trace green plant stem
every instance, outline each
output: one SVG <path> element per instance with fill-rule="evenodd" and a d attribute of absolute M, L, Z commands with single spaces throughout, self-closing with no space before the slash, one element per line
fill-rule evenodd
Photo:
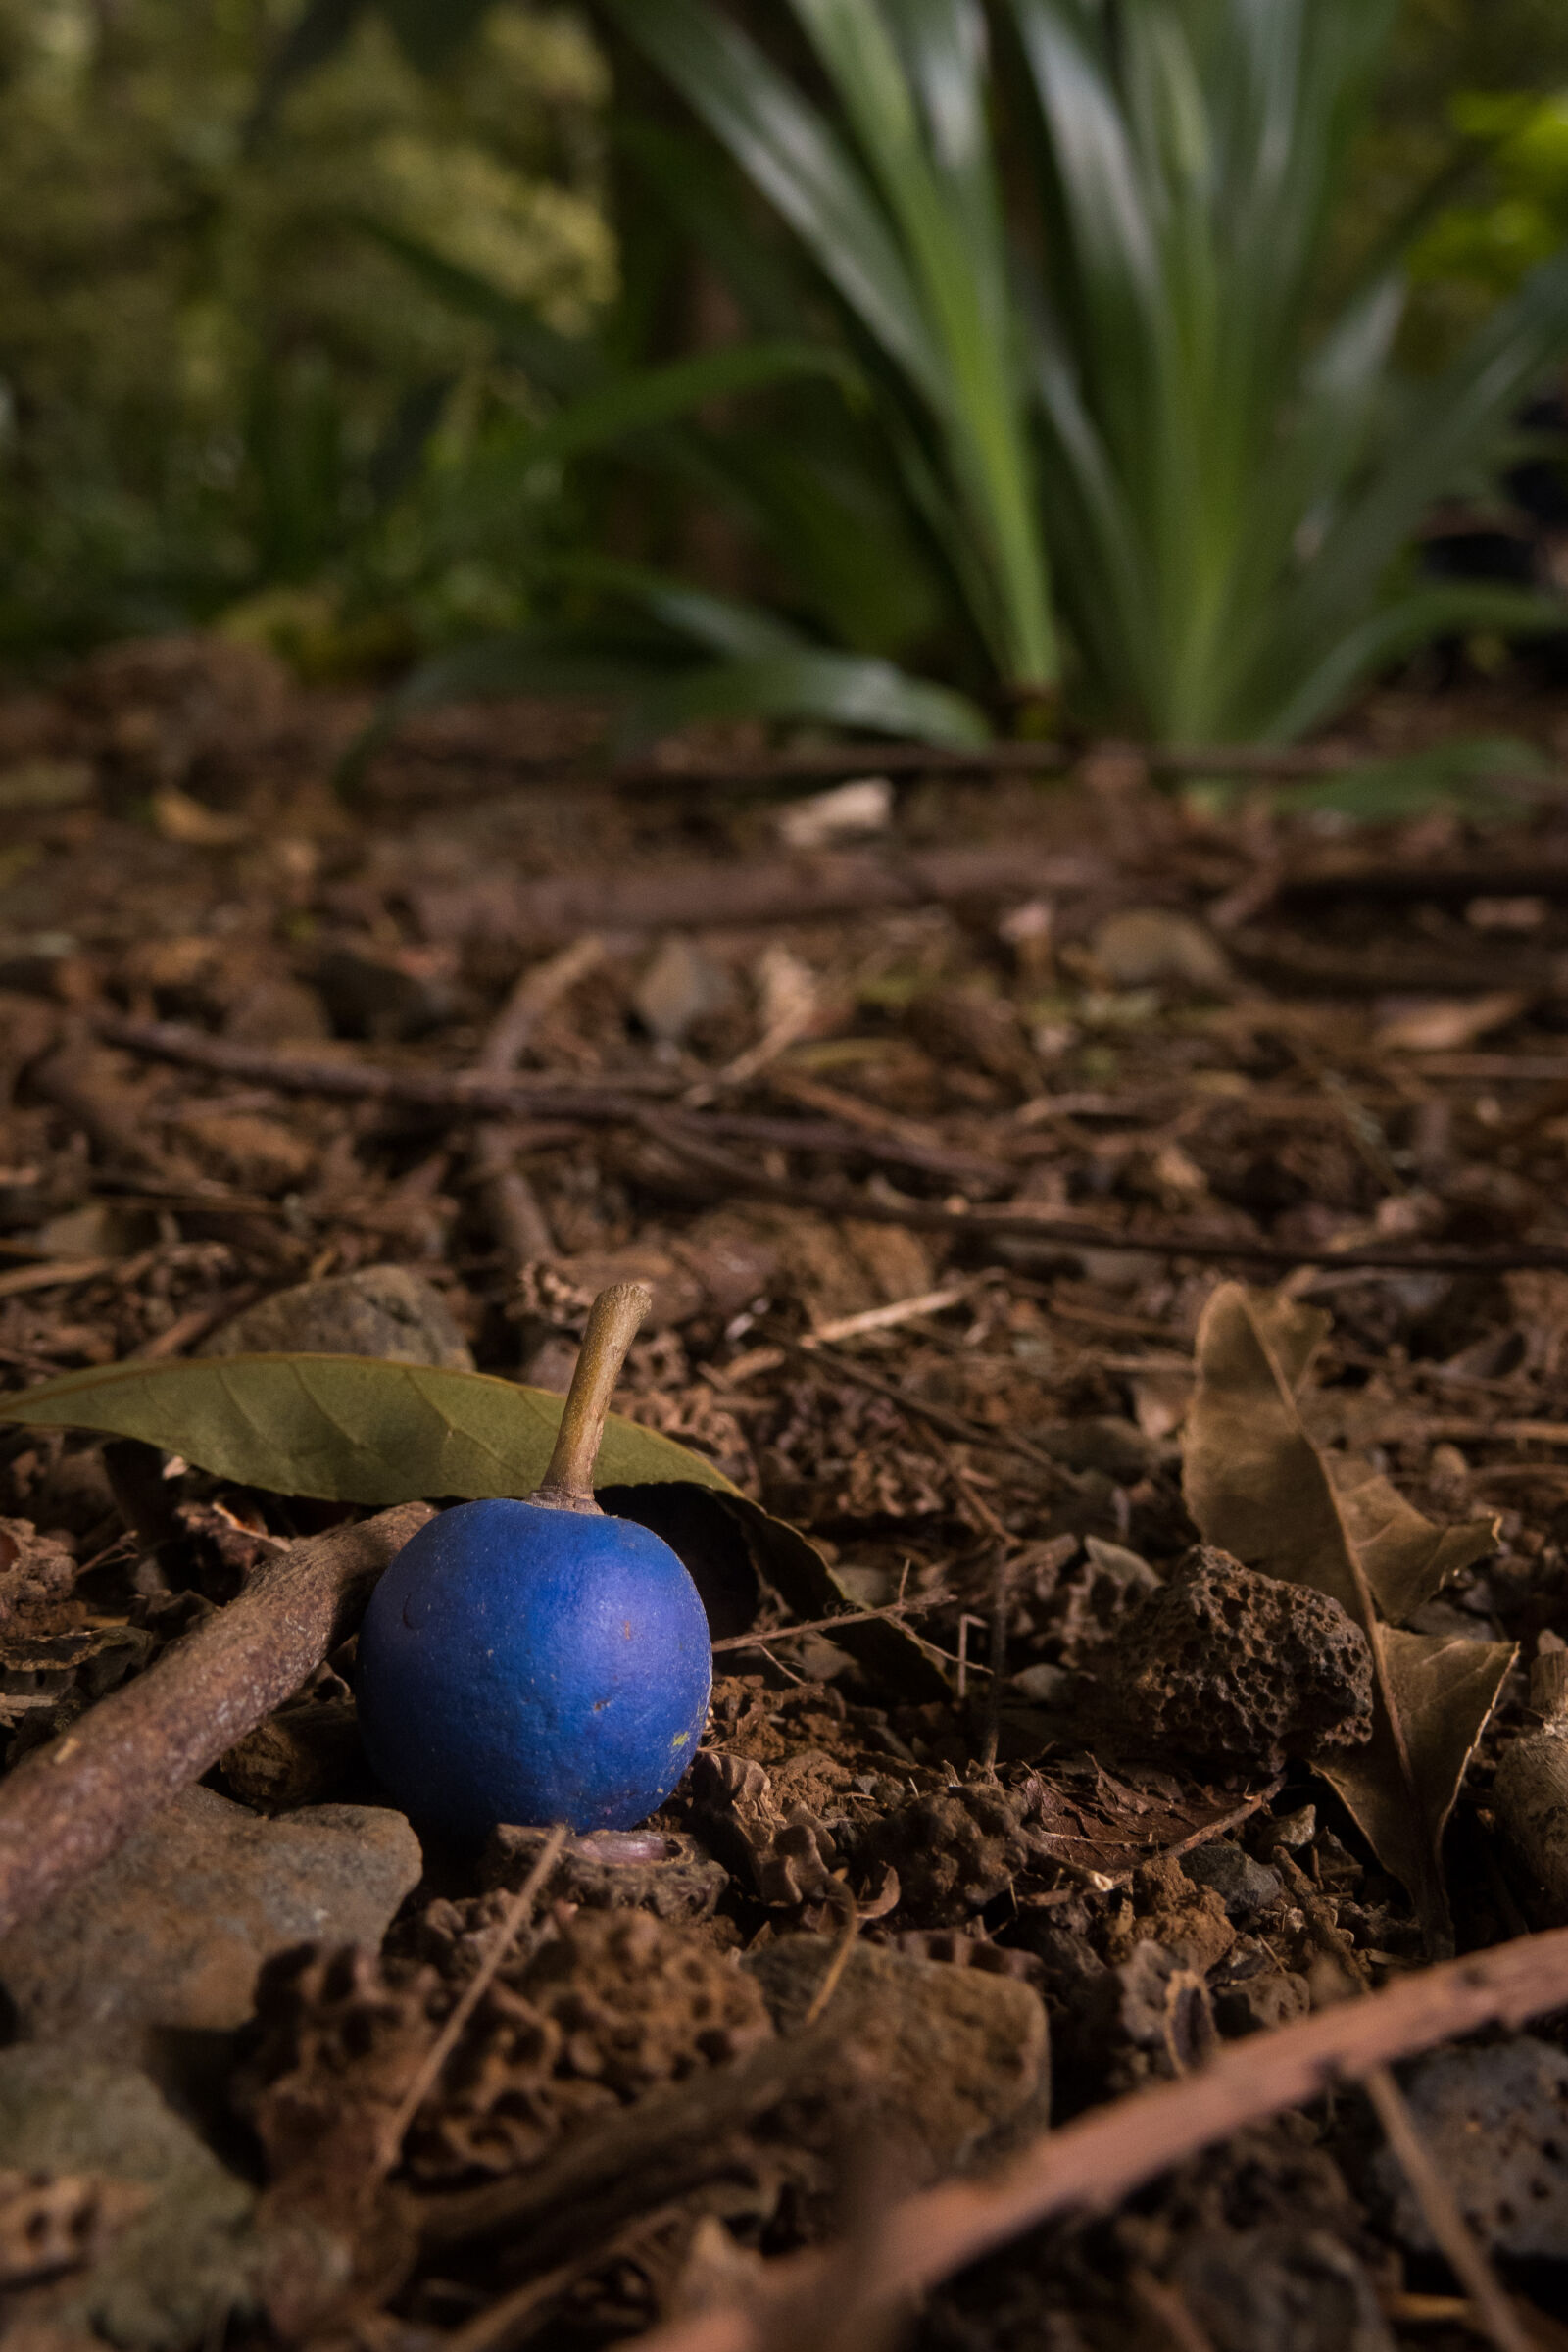
<path fill-rule="evenodd" d="M 610 1404 L 630 1346 L 652 1304 L 652 1294 L 645 1285 L 633 1282 L 614 1285 L 602 1292 L 594 1301 L 545 1477 L 528 1500 L 545 1507 L 596 1515 L 600 1509 L 593 1497 L 593 1475 Z"/>

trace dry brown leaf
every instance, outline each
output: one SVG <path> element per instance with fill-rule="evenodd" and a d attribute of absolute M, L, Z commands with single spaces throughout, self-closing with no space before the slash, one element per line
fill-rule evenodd
<path fill-rule="evenodd" d="M 1369 1745 L 1317 1762 L 1316 1768 L 1341 1796 L 1386 1866 L 1409 1887 L 1423 1913 L 1423 1924 L 1435 1941 L 1449 1941 L 1447 1907 L 1441 1873 L 1441 1838 L 1470 1759 L 1516 1653 L 1516 1644 L 1419 1634 L 1384 1625 L 1379 1631 L 1383 1661 L 1394 1707 L 1402 1723 L 1412 1777 L 1422 1802 L 1422 1822 L 1413 1823 L 1401 1776 L 1393 1769 L 1381 1719 Z M 1442 1907 L 1439 1923 L 1428 1920 L 1411 1870 L 1426 1868 Z"/>
<path fill-rule="evenodd" d="M 1208 1301 L 1198 1335 L 1198 1382 L 1185 1439 L 1185 1489 L 1189 1508 L 1203 1537 L 1258 1570 L 1329 1593 L 1360 1624 L 1373 1647 L 1376 1699 L 1374 1739 L 1349 1761 L 1320 1767 L 1357 1819 L 1384 1865 L 1408 1886 L 1433 1946 L 1446 1946 L 1451 1935 L 1440 1862 L 1441 1838 L 1467 1762 L 1514 1655 L 1513 1644 L 1474 1642 L 1396 1631 L 1392 1623 L 1421 1604 L 1450 1575 L 1493 1547 L 1496 1524 L 1491 1518 L 1445 1530 L 1431 1525 L 1365 1463 L 1321 1453 L 1301 1422 L 1297 1394 L 1328 1325 L 1324 1314 L 1284 1298 L 1227 1283 Z"/>
<path fill-rule="evenodd" d="M 1348 1538 L 1356 1548 L 1381 1614 L 1393 1625 L 1399 1625 L 1455 1575 L 1495 1548 L 1497 1521 L 1493 1515 L 1441 1529 L 1430 1522 L 1372 1466 L 1353 1455 L 1323 1455 Z"/>
<path fill-rule="evenodd" d="M 1375 1030 L 1373 1042 L 1375 1050 L 1422 1053 L 1461 1050 L 1519 1017 L 1528 1007 L 1531 999 L 1519 992 L 1495 991 L 1472 999 L 1422 999 L 1390 1004 Z"/>

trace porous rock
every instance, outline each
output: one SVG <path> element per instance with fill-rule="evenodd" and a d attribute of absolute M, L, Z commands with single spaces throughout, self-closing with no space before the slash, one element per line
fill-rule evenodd
<path fill-rule="evenodd" d="M 0 1518 L 0 1641 L 22 1629 L 55 1628 L 71 1621 L 70 1605 L 74 1592 L 76 1564 L 73 1548 L 56 1533 L 40 1533 L 29 1520 Z"/>
<path fill-rule="evenodd" d="M 326 1280 L 300 1285 L 260 1301 L 212 1333 L 199 1351 L 205 1355 L 225 1356 L 263 1352 L 343 1353 L 448 1369 L 473 1370 L 473 1358 L 445 1299 L 432 1284 L 405 1266 L 377 1265 Z"/>
<path fill-rule="evenodd" d="M 1338 1602 L 1326 1594 L 1250 1570 L 1214 1545 L 1196 1546 L 1164 1585 L 1125 1620 L 1112 1646 L 1094 1661 L 1117 1726 L 1149 1752 L 1243 1759 L 1273 1770 L 1287 1757 L 1361 1744 L 1372 1730 L 1372 1659 L 1366 1637 Z"/>
<path fill-rule="evenodd" d="M 89 2039 L 96 2054 L 134 2052 L 147 2028 L 233 2029 L 250 2014 L 258 1972 L 269 1955 L 310 1938 L 377 1942 L 402 1898 L 419 1879 L 420 1844 L 401 1813 L 356 1805 L 327 1805 L 269 1821 L 199 1786 L 186 1790 L 106 1862 L 0 1941 L 0 1975 L 27 2039 Z"/>
<path fill-rule="evenodd" d="M 1483 2242 L 1506 2256 L 1568 2260 L 1568 2054 L 1535 2036 L 1519 2035 L 1503 2042 L 1437 2051 L 1417 2060 L 1401 2078 L 1414 2125 L 1470 2226 Z M 1394 2230 L 1406 2246 L 1424 2253 L 1434 2249 L 1427 2223 L 1392 2152 L 1384 2149 L 1375 2161 L 1376 2180 L 1392 2204 Z"/>
<path fill-rule="evenodd" d="M 759 1986 L 700 1937 L 640 1912 L 582 1912 L 507 1961 L 486 1989 L 407 2135 L 408 2162 L 420 2180 L 448 2182 L 509 2173 L 542 2159 L 563 2135 L 589 2119 L 707 2069 L 731 2063 L 773 2032 Z M 366 2164 L 427 2053 L 436 2023 L 453 1998 L 432 1968 L 383 1961 L 368 1950 L 317 1948 L 282 1953 L 266 1972 L 257 2001 L 262 2033 L 238 2092 L 267 2153 L 270 2178 L 306 2196 L 336 2196 L 333 2182 Z M 455 1936 L 447 1949 L 454 1977 L 474 1964 L 498 1925 L 491 1917 L 485 1937 Z"/>
<path fill-rule="evenodd" d="M 62 2331 L 94 2329 L 126 2352 L 172 2352 L 212 2339 L 229 2312 L 250 2302 L 256 2246 L 249 2227 L 255 2196 L 165 2104 L 146 2076 L 101 2063 L 79 2051 L 22 2044 L 0 2052 L 0 2143 L 9 2164 L 27 2174 L 95 2179 L 147 2192 L 89 2267 L 63 2278 L 49 2297 L 48 2320 Z"/>
<path fill-rule="evenodd" d="M 822 2016 L 860 2071 L 854 2110 L 861 2123 L 900 2138 L 932 2176 L 972 2160 L 997 2134 L 1045 2126 L 1049 2112 L 1049 2041 L 1046 2009 L 1029 1985 L 1007 1976 L 860 1944 L 854 1951 Z M 788 1936 L 747 1957 L 741 1968 L 760 1984 L 780 2033 L 800 2031 L 835 1950 L 831 1936 Z"/>

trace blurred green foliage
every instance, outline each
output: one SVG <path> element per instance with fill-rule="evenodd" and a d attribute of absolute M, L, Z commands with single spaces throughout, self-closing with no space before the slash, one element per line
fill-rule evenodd
<path fill-rule="evenodd" d="M 1430 192 L 1436 200 L 1410 259 L 1416 292 L 1403 340 L 1413 359 L 1439 361 L 1533 266 L 1568 240 L 1568 11 L 1559 0 L 1404 0 L 1379 98 L 1377 122 L 1363 147 L 1347 227 L 1352 241 L 1382 235 Z"/>
<path fill-rule="evenodd" d="M 444 250 L 561 329 L 578 331 L 615 289 L 614 246 L 602 210 L 604 66 L 573 13 L 554 6 L 495 9 L 435 75 L 418 70 L 381 17 L 361 11 L 338 49 L 253 131 L 258 90 L 298 14 L 297 0 L 0 0 L 0 650 L 19 652 L 211 615 L 249 596 L 327 580 L 363 656 L 411 641 L 408 579 L 417 577 L 413 637 L 464 628 L 492 591 L 454 563 L 437 578 L 383 524 L 433 428 L 457 446 L 518 388 L 496 377 L 493 338 L 366 239 L 356 216 L 438 235 Z"/>
<path fill-rule="evenodd" d="M 1568 4 L 1557 0 L 601 0 L 595 19 L 542 0 L 0 0 L 0 655 L 208 618 L 269 638 L 310 674 L 391 672 L 422 653 L 413 702 L 464 685 L 643 684 L 638 727 L 749 710 L 959 738 L 1047 710 L 1061 630 L 1076 714 L 1169 736 L 1298 732 L 1423 628 L 1455 625 L 1464 597 L 1418 587 L 1407 549 L 1431 498 L 1483 484 L 1557 329 L 1553 258 L 1568 249 Z M 704 26 L 728 27 L 735 83 Z"/>

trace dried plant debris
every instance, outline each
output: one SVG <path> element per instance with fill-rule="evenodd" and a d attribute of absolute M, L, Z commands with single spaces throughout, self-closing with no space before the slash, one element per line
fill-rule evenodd
<path fill-rule="evenodd" d="M 1199 1379 L 1184 1447 L 1188 1506 L 1206 1539 L 1282 1581 L 1328 1595 L 1358 1626 L 1370 1648 L 1376 1697 L 1371 1739 L 1358 1753 L 1320 1761 L 1383 1860 L 1409 1887 L 1435 1944 L 1448 1941 L 1448 1911 L 1440 1859 L 1441 1838 L 1465 1769 L 1515 1655 L 1514 1644 L 1406 1631 L 1397 1622 L 1436 1595 L 1446 1579 L 1486 1555 L 1497 1541 L 1494 1518 L 1440 1531 L 1363 1462 L 1335 1463 L 1313 1442 L 1299 1413 L 1298 1393 L 1330 1326 L 1321 1312 L 1226 1284 L 1207 1302 L 1198 1340 Z"/>
<path fill-rule="evenodd" d="M 335 1623 L 303 1687 L 214 1754 L 211 1774 L 1 1951 L 0 2331 L 31 2352 L 375 2347 L 602 2351 L 836 2234 L 880 2192 L 865 2122 L 898 2183 L 983 2166 L 1014 2136 L 1204 2075 L 1213 2058 L 1410 1978 L 1451 1931 L 1468 1955 L 1559 1917 L 1560 1736 L 1542 1677 L 1568 1632 L 1561 968 L 1568 942 L 1568 813 L 1549 801 L 1484 834 L 1446 814 L 1337 834 L 1281 811 L 1219 821 L 1145 786 L 895 780 L 861 848 L 780 860 L 774 807 L 678 779 L 631 795 L 570 773 L 592 727 L 539 705 L 414 718 L 347 806 L 324 783 L 358 710 L 198 641 L 122 653 L 0 710 L 0 766 L 68 775 L 70 796 L 10 808 L 0 903 L 0 1787 L 267 1582 L 286 1550 L 395 1494 L 436 1502 L 533 1485 L 591 1298 L 613 1280 L 647 1281 L 655 1303 L 618 1394 L 607 1498 L 688 1559 L 721 1649 L 696 1769 L 646 1827 L 567 1841 L 520 1924 L 514 1913 L 546 1833 L 524 1823 L 462 1850 L 390 1815 L 358 1742 L 352 1622 Z M 1358 2100 L 1341 2095 L 1190 2163 L 1093 2225 L 1050 2228 L 933 2293 L 913 2328 L 921 2352 L 1264 2352 L 1438 2341 L 1448 2282 Z M 1549 2024 L 1403 2069 L 1417 2118 L 1516 2299 L 1552 2300 L 1558 2030 Z M 163 2152 L 122 2163 L 115 2130 L 22 2131 L 66 2085 Z M 1407 748 L 1440 720 L 1408 693 L 1371 706 L 1367 739 Z"/>

